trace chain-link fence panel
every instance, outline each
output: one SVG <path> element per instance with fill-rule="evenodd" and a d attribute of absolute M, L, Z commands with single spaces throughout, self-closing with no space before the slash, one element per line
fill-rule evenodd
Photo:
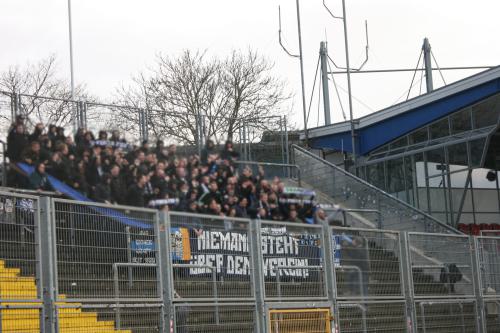
<path fill-rule="evenodd" d="M 222 332 L 226 333 L 247 332 L 256 332 L 255 323 L 256 323 L 255 312 L 255 305 L 235 304 L 190 304 L 186 303 L 175 305 L 175 332 L 180 333 L 214 333 Z"/>
<path fill-rule="evenodd" d="M 2 133 L 2 140 L 7 137 L 9 127 L 13 123 L 14 119 L 13 114 L 13 99 L 11 94 L 4 92 L 0 92 L 0 133 Z"/>
<path fill-rule="evenodd" d="M 376 221 L 368 220 L 358 220 L 357 222 L 365 224 L 358 227 L 367 228 L 376 228 L 390 230 L 459 234 L 456 230 L 437 220 L 431 216 L 419 210 L 373 186 L 357 177 L 298 146 L 293 146 L 293 163 L 300 167 L 302 182 L 330 197 L 336 203 L 345 209 L 353 209 L 372 210 L 380 212 Z"/>
<path fill-rule="evenodd" d="M 57 316 L 59 332 L 74 333 L 85 333 L 89 332 L 104 333 L 143 333 L 166 332 L 163 328 L 160 305 L 148 304 L 131 304 L 115 306 L 114 304 L 104 304 L 94 305 L 65 303 L 57 306 Z"/>
<path fill-rule="evenodd" d="M 362 229 L 340 228 L 332 228 L 332 233 L 334 248 L 334 261 L 336 277 L 337 298 L 359 298 L 370 299 L 379 297 L 390 298 L 403 298 L 401 262 L 401 250 L 399 232 L 386 232 Z"/>
<path fill-rule="evenodd" d="M 411 266 L 411 272 L 413 280 L 413 287 L 415 296 L 425 296 L 455 297 L 474 296 L 473 274 L 475 274 L 472 258 L 472 247 L 469 237 L 465 236 L 437 234 L 417 233 L 408 233 L 408 243 Z"/>
<path fill-rule="evenodd" d="M 158 288 L 158 253 L 157 236 L 155 232 L 155 226 L 158 220 L 156 211 L 77 202 L 68 200 L 54 199 L 54 208 L 58 289 L 60 297 L 71 299 L 91 299 L 114 298 L 118 299 L 159 298 L 162 293 Z"/>
<path fill-rule="evenodd" d="M 496 297 L 500 296 L 500 237 L 478 237 L 476 240 L 478 255 L 480 270 L 480 276 L 483 295 L 487 297 L 491 296 Z"/>
<path fill-rule="evenodd" d="M 171 228 L 171 251 L 174 285 L 174 298 L 178 300 L 201 299 L 253 299 L 253 281 L 254 269 L 251 256 L 249 220 L 234 218 L 170 212 L 169 216 Z"/>
<path fill-rule="evenodd" d="M 417 319 L 417 332 L 432 333 L 432 332 L 455 333 L 455 332 L 474 333 L 479 331 L 478 329 L 476 313 L 476 305 L 475 301 L 469 300 L 457 300 L 449 301 L 431 300 L 425 301 L 423 300 L 415 303 Z"/>
<path fill-rule="evenodd" d="M 324 238 L 322 226 L 292 223 L 263 221 L 261 225 L 260 234 L 263 262 L 263 268 L 265 295 L 267 299 L 292 299 L 296 298 L 319 299 L 326 299 L 326 280 L 325 273 L 326 269 L 324 259 Z"/>
<path fill-rule="evenodd" d="M 45 126 L 54 125 L 63 129 L 66 130 L 65 135 L 71 135 L 70 131 L 66 129 L 73 127 L 78 108 L 78 102 L 70 100 L 58 98 L 20 94 L 19 97 L 19 104 L 17 114 L 25 116 L 25 123 L 27 127 L 27 130 L 31 131 L 37 123 L 41 123 Z"/>
<path fill-rule="evenodd" d="M 38 242 L 39 236 L 39 222 L 38 199 L 32 196 L 13 194 L 5 192 L 0 192 L 0 301 L 18 302 L 34 301 L 41 298 L 40 286 L 37 285 L 40 275 L 40 262 Z"/>
<path fill-rule="evenodd" d="M 339 302 L 338 307 L 339 311 L 338 316 L 338 320 L 339 332 L 343 333 L 348 332 L 409 332 L 408 327 L 408 319 L 406 313 L 405 305 L 404 301 L 388 301 L 372 302 Z"/>

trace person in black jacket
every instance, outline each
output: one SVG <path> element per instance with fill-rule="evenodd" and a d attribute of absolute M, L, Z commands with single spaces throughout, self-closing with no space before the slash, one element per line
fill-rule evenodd
<path fill-rule="evenodd" d="M 111 201 L 115 203 L 122 204 L 126 204 L 126 195 L 127 191 L 126 189 L 126 185 L 121 174 L 120 166 L 116 165 L 113 165 L 110 170 L 111 178 L 110 186 L 111 192 Z"/>
<path fill-rule="evenodd" d="M 17 124 L 10 132 L 7 139 L 7 155 L 11 162 L 17 162 L 21 161 L 22 153 L 28 146 L 28 138 L 25 132 L 24 124 Z"/>
<path fill-rule="evenodd" d="M 206 142 L 205 148 L 202 150 L 201 155 L 201 162 L 204 166 L 205 165 L 208 163 L 208 159 L 209 155 L 211 155 L 216 154 L 215 145 L 213 141 L 209 139 Z"/>
<path fill-rule="evenodd" d="M 221 159 L 224 160 L 234 161 L 239 159 L 240 155 L 237 151 L 234 150 L 234 146 L 232 141 L 228 139 L 225 143 L 224 149 L 221 151 L 220 156 Z"/>
<path fill-rule="evenodd" d="M 147 180 L 145 175 L 139 175 L 136 180 L 136 181 L 129 189 L 127 193 L 126 201 L 127 205 L 142 207 L 145 207 L 144 188 L 145 184 Z"/>
<path fill-rule="evenodd" d="M 29 179 L 30 187 L 35 190 L 40 191 L 52 191 L 53 189 L 52 187 L 45 171 L 45 164 L 43 163 L 38 163 L 35 168 L 34 172 L 30 175 Z"/>
<path fill-rule="evenodd" d="M 112 203 L 111 186 L 110 187 L 111 181 L 111 175 L 109 174 L 104 174 L 101 178 L 101 180 L 99 184 L 95 187 L 94 194 L 94 199 L 99 202 L 110 204 Z"/>

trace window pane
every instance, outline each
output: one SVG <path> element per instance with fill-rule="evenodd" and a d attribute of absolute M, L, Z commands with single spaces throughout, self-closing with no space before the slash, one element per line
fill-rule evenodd
<path fill-rule="evenodd" d="M 387 162 L 388 178 L 388 192 L 396 195 L 400 192 L 405 191 L 404 180 L 403 162 L 402 158 L 391 160 Z"/>
<path fill-rule="evenodd" d="M 449 126 L 448 119 L 447 117 L 437 122 L 430 125 L 430 130 L 431 140 L 443 137 L 449 136 Z"/>
<path fill-rule="evenodd" d="M 472 107 L 475 128 L 480 128 L 489 126 L 497 124 L 500 111 L 500 95 L 496 95 Z"/>
<path fill-rule="evenodd" d="M 486 140 L 485 138 L 481 138 L 481 139 L 474 140 L 470 142 L 471 162 L 472 167 L 477 167 L 481 165 L 481 161 L 485 145 Z"/>
<path fill-rule="evenodd" d="M 468 166 L 467 150 L 467 148 L 466 143 L 459 143 L 461 144 L 452 145 L 448 147 L 449 164 L 454 165 Z"/>
<path fill-rule="evenodd" d="M 390 148 L 391 150 L 397 148 L 404 147 L 408 145 L 408 140 L 407 136 L 405 136 L 401 138 L 392 143 L 391 142 Z"/>
<path fill-rule="evenodd" d="M 368 182 L 377 187 L 381 189 L 384 189 L 385 185 L 384 172 L 384 166 L 382 161 L 381 163 L 373 164 L 366 167 Z"/>
<path fill-rule="evenodd" d="M 463 110 L 452 115 L 451 116 L 451 132 L 452 134 L 456 134 L 462 132 L 467 131 L 472 129 L 471 118 L 471 110 L 472 109 L 468 108 L 464 110 Z"/>
<path fill-rule="evenodd" d="M 414 144 L 423 142 L 428 141 L 428 136 L 427 127 L 424 127 L 414 132 L 409 135 L 410 144 Z"/>

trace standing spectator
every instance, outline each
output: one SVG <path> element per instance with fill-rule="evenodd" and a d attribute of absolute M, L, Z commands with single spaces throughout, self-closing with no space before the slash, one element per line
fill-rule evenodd
<path fill-rule="evenodd" d="M 28 138 L 25 132 L 24 124 L 17 124 L 13 130 L 9 134 L 7 140 L 7 155 L 11 162 L 17 162 L 21 161 L 21 155 L 28 145 Z"/>
<path fill-rule="evenodd" d="M 102 177 L 101 181 L 96 187 L 94 192 L 94 196 L 93 196 L 96 201 L 99 202 L 110 204 L 112 203 L 111 186 L 110 188 L 111 180 L 111 176 L 108 174 L 104 174 Z"/>
<path fill-rule="evenodd" d="M 110 171 L 111 179 L 110 183 L 111 199 L 112 202 L 120 204 L 126 204 L 125 195 L 126 197 L 126 187 L 123 179 L 121 173 L 120 167 L 116 164 L 112 166 Z"/>
<path fill-rule="evenodd" d="M 144 175 L 138 175 L 136 181 L 132 186 L 131 185 L 127 193 L 126 202 L 128 205 L 140 207 L 145 207 L 144 191 L 144 187 L 147 181 L 146 176 Z"/>
<path fill-rule="evenodd" d="M 220 154 L 220 158 L 224 160 L 235 161 L 233 160 L 238 160 L 240 155 L 239 154 L 238 152 L 234 150 L 234 146 L 232 141 L 231 140 L 227 140 L 225 143 L 224 148 L 221 152 Z"/>
<path fill-rule="evenodd" d="M 40 138 L 43 133 L 44 127 L 43 123 L 37 123 L 33 132 L 30 136 L 29 134 L 29 141 L 31 142 L 36 141 L 40 141 Z"/>
<path fill-rule="evenodd" d="M 215 146 L 214 142 L 210 139 L 209 138 L 206 142 L 205 148 L 202 150 L 201 155 L 201 163 L 205 165 L 208 164 L 208 159 L 210 155 L 212 155 L 216 154 Z"/>

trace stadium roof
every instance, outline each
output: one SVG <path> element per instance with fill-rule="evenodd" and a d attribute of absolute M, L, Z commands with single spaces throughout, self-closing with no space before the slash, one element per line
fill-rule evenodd
<path fill-rule="evenodd" d="M 361 155 L 366 154 L 380 146 L 453 112 L 477 102 L 485 98 L 500 92 L 500 66 L 477 74 L 399 104 L 389 107 L 355 120 L 356 131 L 358 136 L 357 153 Z M 348 152 L 352 151 L 351 145 L 350 122 L 348 121 L 326 126 L 309 129 L 309 143 L 312 148 L 327 148 L 341 150 Z"/>

